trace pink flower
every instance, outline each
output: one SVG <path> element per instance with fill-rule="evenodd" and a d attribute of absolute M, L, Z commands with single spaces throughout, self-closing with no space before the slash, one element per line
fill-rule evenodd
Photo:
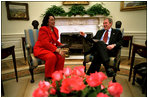
<path fill-rule="evenodd" d="M 40 86 L 38 87 L 44 89 L 48 91 L 50 87 L 52 87 L 50 83 L 45 81 L 40 81 L 38 86 Z"/>
<path fill-rule="evenodd" d="M 60 92 L 68 94 L 72 91 L 71 87 L 70 78 L 67 78 L 62 81 L 62 86 L 60 88 Z"/>
<path fill-rule="evenodd" d="M 83 76 L 85 75 L 84 68 L 86 67 L 82 66 L 76 66 L 78 67 L 74 67 L 73 72 L 74 75 Z"/>
<path fill-rule="evenodd" d="M 121 84 L 120 84 L 116 82 L 114 84 L 111 80 L 111 82 L 109 82 L 108 91 L 110 94 L 111 95 L 115 97 L 120 97 L 121 93 L 123 92 L 123 88 L 122 88 Z"/>
<path fill-rule="evenodd" d="M 83 90 L 86 86 L 83 82 L 83 78 L 76 76 L 72 76 L 71 78 L 67 78 L 62 81 L 62 86 L 60 87 L 60 91 L 67 94 L 73 91 L 78 91 Z"/>
<path fill-rule="evenodd" d="M 101 85 L 101 90 L 105 88 L 105 86 L 103 85 Z"/>
<path fill-rule="evenodd" d="M 70 76 L 72 72 L 71 68 L 69 67 L 65 67 L 67 68 L 64 68 L 63 72 L 65 76 Z"/>
<path fill-rule="evenodd" d="M 32 96 L 35 97 L 48 97 L 48 93 L 49 94 L 47 90 L 40 88 L 36 88 L 38 89 L 35 89 Z"/>
<path fill-rule="evenodd" d="M 83 78 L 82 78 L 78 76 L 72 76 L 71 79 L 72 85 L 71 83 L 72 89 L 72 90 L 79 91 L 79 90 L 83 90 L 86 86 L 83 81 Z"/>
<path fill-rule="evenodd" d="M 56 89 L 54 88 L 50 88 L 50 89 L 49 93 L 53 95 L 57 94 L 56 93 Z"/>
<path fill-rule="evenodd" d="M 108 77 L 103 73 L 101 72 L 94 72 L 96 73 L 91 73 L 89 77 L 88 75 L 86 78 L 86 82 L 87 82 L 89 86 L 94 87 L 98 86 L 103 83 L 101 82 Z"/>
<path fill-rule="evenodd" d="M 91 76 L 87 76 L 86 78 L 86 82 L 87 82 L 89 86 L 94 87 L 98 86 L 103 83 L 100 81 L 98 81 L 100 80 L 96 78 Z"/>
<path fill-rule="evenodd" d="M 108 78 L 107 77 L 103 72 L 94 72 L 96 73 L 96 77 L 100 79 L 100 81 L 102 81 Z"/>
<path fill-rule="evenodd" d="M 52 75 L 52 79 L 56 81 L 61 81 L 59 80 L 63 79 L 63 75 L 62 71 L 55 71 Z"/>
<path fill-rule="evenodd" d="M 98 93 L 96 97 L 110 97 L 106 94 L 102 93 Z"/>

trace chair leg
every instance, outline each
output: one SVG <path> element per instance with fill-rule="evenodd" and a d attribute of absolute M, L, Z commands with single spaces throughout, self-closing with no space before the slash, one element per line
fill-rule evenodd
<path fill-rule="evenodd" d="M 112 82 L 116 82 L 116 77 L 115 79 L 117 71 L 117 69 L 115 65 L 113 68 L 115 75 L 114 77 L 113 75 L 113 79 Z"/>
<path fill-rule="evenodd" d="M 132 85 L 135 85 L 135 81 L 136 71 L 134 69 L 133 80 Z"/>
<path fill-rule="evenodd" d="M 87 62 L 83 61 L 83 66 L 85 67 L 84 71 L 86 74 L 86 63 Z"/>
<path fill-rule="evenodd" d="M 120 71 L 119 65 L 120 67 L 120 60 L 118 64 L 117 70 Z"/>
<path fill-rule="evenodd" d="M 146 77 L 142 77 L 143 81 L 142 86 L 142 93 L 145 94 L 143 93 L 147 92 L 147 82 Z"/>
<path fill-rule="evenodd" d="M 113 79 L 112 82 L 116 82 L 116 78 L 115 80 L 116 74 L 114 77 L 113 75 Z"/>
<path fill-rule="evenodd" d="M 3 82 L 1 80 L 1 93 L 3 97 L 4 95 L 4 91 Z"/>
<path fill-rule="evenodd" d="M 34 83 L 34 78 L 33 69 L 35 69 L 31 66 L 29 69 L 31 76 L 31 81 L 29 82 Z"/>

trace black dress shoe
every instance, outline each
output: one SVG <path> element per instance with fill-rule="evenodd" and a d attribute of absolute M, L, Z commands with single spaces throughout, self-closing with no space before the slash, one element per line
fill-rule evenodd
<path fill-rule="evenodd" d="M 112 69 L 111 68 L 107 68 L 109 69 L 106 69 L 106 73 L 108 77 L 112 77 L 116 75 Z"/>

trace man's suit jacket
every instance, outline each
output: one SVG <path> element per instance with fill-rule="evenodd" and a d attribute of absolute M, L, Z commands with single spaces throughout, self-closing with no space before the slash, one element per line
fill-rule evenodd
<path fill-rule="evenodd" d="M 114 44 L 116 44 L 115 48 L 110 51 L 112 55 L 113 54 L 116 54 L 117 50 L 122 47 L 121 46 L 123 43 L 122 34 L 120 30 L 114 29 L 112 27 L 111 34 L 109 41 L 109 45 Z M 89 40 L 91 42 L 95 42 L 91 39 L 96 39 L 100 40 L 102 36 L 105 31 L 104 29 L 102 30 L 98 30 L 96 34 L 93 38 L 90 38 L 86 37 L 86 40 Z M 88 53 L 90 53 L 90 51 L 95 51 L 92 47 L 89 52 L 88 50 Z"/>
<path fill-rule="evenodd" d="M 116 47 L 120 47 L 121 46 L 123 42 L 122 38 L 122 34 L 120 30 L 114 29 L 112 27 L 111 34 L 109 41 L 109 45 L 112 44 L 116 44 Z M 99 30 L 93 38 L 93 39 L 97 39 L 100 40 L 102 36 L 105 31 L 104 28 L 103 30 Z"/>

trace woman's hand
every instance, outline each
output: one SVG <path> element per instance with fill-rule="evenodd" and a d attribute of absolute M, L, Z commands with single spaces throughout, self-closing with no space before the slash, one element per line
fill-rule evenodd
<path fill-rule="evenodd" d="M 80 30 L 80 35 L 83 36 L 85 36 L 85 33 L 81 31 Z"/>
<path fill-rule="evenodd" d="M 55 52 L 59 53 L 62 57 L 65 57 L 65 52 L 63 51 L 59 48 L 57 48 Z"/>
<path fill-rule="evenodd" d="M 61 50 L 60 50 L 59 54 L 63 57 L 65 57 L 65 52 Z"/>

